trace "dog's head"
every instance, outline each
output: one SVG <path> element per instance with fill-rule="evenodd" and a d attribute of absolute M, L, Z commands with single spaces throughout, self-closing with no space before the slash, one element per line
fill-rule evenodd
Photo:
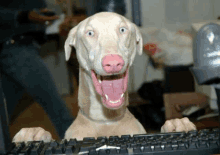
<path fill-rule="evenodd" d="M 97 93 L 102 96 L 103 104 L 106 107 L 112 109 L 118 109 L 123 105 L 124 101 L 124 93 L 126 92 L 128 83 L 128 69 L 132 64 L 134 59 L 137 51 L 141 56 L 143 43 L 141 34 L 137 26 L 124 17 L 115 13 L 105 12 L 101 12 L 103 13 L 98 13 L 86 19 L 80 23 L 70 31 L 67 39 L 65 43 L 65 52 L 66 60 L 68 60 L 70 56 L 71 52 L 71 46 L 74 46 L 76 50 L 78 59 L 80 66 L 86 70 L 91 75 L 94 86 Z"/>

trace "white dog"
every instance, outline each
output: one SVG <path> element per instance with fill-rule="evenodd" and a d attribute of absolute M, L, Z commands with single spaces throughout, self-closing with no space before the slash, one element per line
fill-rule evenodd
<path fill-rule="evenodd" d="M 84 137 L 93 137 L 118 135 L 135 134 L 143 134 L 147 132 L 145 130 L 135 117 L 131 114 L 127 108 L 128 102 L 128 93 L 127 89 L 128 83 L 129 68 L 132 64 L 137 51 L 141 56 L 142 52 L 143 43 L 141 34 L 137 26 L 124 17 L 115 13 L 104 12 L 98 13 L 84 20 L 71 30 L 65 43 L 65 47 L 66 61 L 70 57 L 72 46 L 74 46 L 76 50 L 78 59 L 80 66 L 78 103 L 80 108 L 77 118 L 65 133 L 65 139 L 76 138 L 81 141 Z M 52 137 L 51 137 L 50 133 L 41 128 L 22 128 L 15 136 L 13 140 L 15 141 L 39 140 L 50 141 Z M 196 129 L 195 125 L 186 118 L 166 121 L 164 125 L 161 129 L 161 132 L 184 131 L 194 130 Z"/>

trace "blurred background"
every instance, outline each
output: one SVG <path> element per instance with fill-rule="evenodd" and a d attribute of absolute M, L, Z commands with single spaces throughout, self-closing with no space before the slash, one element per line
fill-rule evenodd
<path fill-rule="evenodd" d="M 129 88 L 130 102 L 129 109 L 140 121 L 144 126 L 148 132 L 157 132 L 166 119 L 186 116 L 191 118 L 199 128 L 205 128 L 218 126 L 218 121 L 216 121 L 217 111 L 216 96 L 214 90 L 211 86 L 199 86 L 194 82 L 194 78 L 188 68 L 193 64 L 192 51 L 192 44 L 193 38 L 200 27 L 206 23 L 210 22 L 219 23 L 218 18 L 220 14 L 219 8 L 220 4 L 220 0 L 135 0 L 126 0 L 122 1 L 106 0 L 46 0 L 49 9 L 53 10 L 60 18 L 47 27 L 47 41 L 41 48 L 41 56 L 53 74 L 55 81 L 60 93 L 65 100 L 67 105 L 71 110 L 73 115 L 76 116 L 78 111 L 77 101 L 78 81 L 78 63 L 76 58 L 76 54 L 73 50 L 70 61 L 66 62 L 64 52 L 64 42 L 70 29 L 89 16 L 103 9 L 106 4 L 110 7 L 105 11 L 113 11 L 117 12 L 119 7 L 121 12 L 118 12 L 137 24 L 141 31 L 143 37 L 144 47 L 143 45 L 144 52 L 142 56 L 137 55 L 131 68 L 130 67 Z M 10 127 L 12 137 L 23 127 L 31 127 L 39 125 L 53 134 L 54 140 L 57 136 L 49 119 L 40 106 L 31 99 L 26 93 L 21 100 L 16 112 L 14 116 L 14 120 Z M 24 110 L 21 109 L 26 106 L 30 105 Z M 33 104 L 29 105 L 32 101 Z"/>

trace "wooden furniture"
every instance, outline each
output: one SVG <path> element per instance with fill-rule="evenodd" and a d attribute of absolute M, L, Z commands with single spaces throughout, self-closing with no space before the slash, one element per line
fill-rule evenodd
<path fill-rule="evenodd" d="M 164 98 L 165 114 L 166 119 L 182 118 L 182 114 L 181 113 L 178 109 L 178 107 L 182 106 L 191 105 L 196 105 L 201 107 L 205 107 L 208 103 L 208 98 L 206 95 L 199 93 L 193 92 L 189 92 L 191 93 L 174 93 L 164 94 L 163 96 Z"/>
<path fill-rule="evenodd" d="M 209 97 L 201 93 L 192 92 L 190 93 L 176 93 L 164 94 L 164 96 L 165 112 L 166 120 L 170 119 L 181 118 L 183 117 L 181 113 L 178 109 L 177 107 L 179 106 L 196 105 L 201 107 L 205 107 L 209 105 L 208 102 Z M 197 130 L 204 129 L 218 128 L 220 124 L 219 125 L 219 121 L 218 117 L 209 117 L 211 118 L 206 118 L 199 120 L 191 120 L 195 125 L 197 128 Z"/>

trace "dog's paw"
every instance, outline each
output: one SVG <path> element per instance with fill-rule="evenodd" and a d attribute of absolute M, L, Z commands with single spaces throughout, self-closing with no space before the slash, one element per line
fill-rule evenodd
<path fill-rule="evenodd" d="M 20 142 L 35 141 L 39 141 L 50 142 L 52 140 L 52 136 L 49 132 L 44 130 L 43 128 L 39 127 L 35 127 L 33 128 L 22 128 L 14 137 L 12 141 L 15 142 Z"/>
<path fill-rule="evenodd" d="M 196 126 L 186 117 L 185 117 L 181 119 L 175 119 L 167 120 L 163 126 L 161 128 L 161 132 L 183 132 L 183 131 L 187 132 L 192 130 L 196 130 Z"/>

